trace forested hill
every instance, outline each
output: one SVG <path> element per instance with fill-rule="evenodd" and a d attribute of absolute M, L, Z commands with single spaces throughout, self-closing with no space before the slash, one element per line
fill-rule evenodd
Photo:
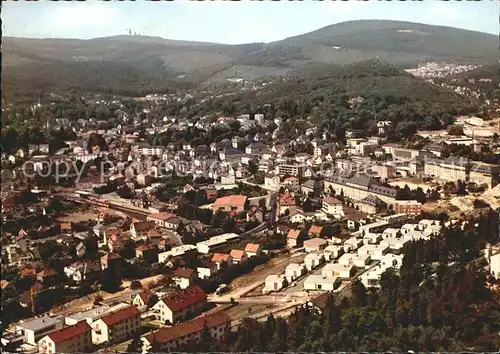
<path fill-rule="evenodd" d="M 438 129 L 451 123 L 451 116 L 475 111 L 476 107 L 467 99 L 449 90 L 435 86 L 415 77 L 396 67 L 375 59 L 343 66 L 312 65 L 291 75 L 285 80 L 276 81 L 261 90 L 235 94 L 230 102 L 227 98 L 211 105 L 221 108 L 226 114 L 242 113 L 250 107 L 259 107 L 256 111 L 262 111 L 271 116 L 287 118 L 310 118 L 314 123 L 328 127 L 332 132 L 340 128 L 357 130 L 361 133 L 376 129 L 375 120 L 392 120 L 395 135 L 410 136 L 418 129 Z"/>
<path fill-rule="evenodd" d="M 376 57 L 400 67 L 415 67 L 417 63 L 432 61 L 485 64 L 496 63 L 498 56 L 498 37 L 493 35 L 454 28 L 395 21 L 363 20 L 340 23 L 298 36 L 271 43 L 254 43 L 231 45 L 170 40 L 157 37 L 137 36 L 116 36 L 87 40 L 65 39 L 33 39 L 6 37 L 2 39 L 2 62 L 6 83 L 16 83 L 19 88 L 28 89 L 52 85 L 51 75 L 55 74 L 60 83 L 75 83 L 76 87 L 84 89 L 93 85 L 100 75 L 107 90 L 119 89 L 160 90 L 166 85 L 151 77 L 168 78 L 183 77 L 182 82 L 226 82 L 228 78 L 238 78 L 252 80 L 265 76 L 280 75 L 306 67 L 312 63 L 343 65 Z M 120 77 L 135 77 L 136 69 L 140 71 L 144 82 L 139 85 L 131 85 L 129 81 Z M 62 70 L 64 77 L 54 72 L 58 65 L 71 70 Z M 41 75 L 31 75 L 28 81 L 24 72 L 32 73 L 36 70 Z M 68 84 L 55 87 L 65 91 Z M 108 70 L 109 65 L 117 66 L 117 70 Z M 101 89 L 104 85 L 97 85 L 95 89 Z M 89 80 L 79 80 L 83 75 Z"/>
<path fill-rule="evenodd" d="M 7 95 L 24 94 L 31 93 L 35 95 L 48 92 L 64 92 L 71 90 L 82 92 L 107 92 L 126 95 L 143 95 L 150 92 L 166 92 L 185 87 L 190 87 L 191 85 L 178 79 L 173 73 L 166 70 L 157 71 L 156 74 L 142 67 L 138 67 L 129 63 L 122 63 L 103 61 L 83 62 L 57 61 L 48 63 L 35 63 L 28 65 L 13 66 L 3 72 L 3 88 Z"/>

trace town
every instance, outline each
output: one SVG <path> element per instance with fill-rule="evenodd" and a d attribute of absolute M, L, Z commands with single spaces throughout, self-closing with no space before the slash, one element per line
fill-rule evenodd
<path fill-rule="evenodd" d="M 277 138 L 284 123 L 279 117 L 269 121 L 264 113 L 193 120 L 172 117 L 150 118 L 161 100 L 154 100 L 132 119 L 123 109 L 115 112 L 120 118 L 115 126 L 104 128 L 105 121 L 72 122 L 56 119 L 56 127 L 45 126 L 67 136 L 67 140 L 33 144 L 3 155 L 2 208 L 3 221 L 2 244 L 2 299 L 6 328 L 1 339 L 4 346 L 30 352 L 83 352 L 99 349 L 130 351 L 179 350 L 194 339 L 222 340 L 227 331 L 236 330 L 246 316 L 265 321 L 269 315 L 286 316 L 297 308 L 321 302 L 328 292 L 347 294 L 358 281 L 368 288 L 378 288 L 384 271 L 400 269 L 406 244 L 439 236 L 445 228 L 462 225 L 467 215 L 488 205 L 498 209 L 500 193 L 500 165 L 471 160 L 457 154 L 464 149 L 480 154 L 489 151 L 499 153 L 498 125 L 474 116 L 457 117 L 452 130 L 418 131 L 411 144 L 385 142 L 392 121 L 377 121 L 375 134 L 361 138 L 346 130 L 345 144 L 310 125 L 292 141 Z M 174 142 L 156 146 L 155 136 L 196 134 L 210 140 L 213 130 L 221 132 L 208 144 Z M 492 276 L 500 276 L 500 247 L 490 244 L 483 250 Z M 123 105 L 116 97 L 111 101 L 93 99 L 95 105 Z M 136 125 L 146 126 L 145 131 L 137 132 Z M 38 102 L 32 111 L 44 107 Z M 222 138 L 235 131 L 233 138 Z"/>
<path fill-rule="evenodd" d="M 500 73 L 498 69 L 498 5 L 493 2 L 265 2 L 115 2 L 8 1 L 2 4 L 2 19 L 1 270 L 1 351 L 8 353 L 309 353 L 499 352 L 500 344 Z"/>

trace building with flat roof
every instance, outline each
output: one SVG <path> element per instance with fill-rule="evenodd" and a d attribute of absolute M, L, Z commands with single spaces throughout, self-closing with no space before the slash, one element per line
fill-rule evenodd
<path fill-rule="evenodd" d="M 90 324 L 102 317 L 108 314 L 129 306 L 129 304 L 125 303 L 120 303 L 114 306 L 100 305 L 102 306 L 95 307 L 86 311 L 75 313 L 65 317 L 65 324 L 68 326 L 72 326 L 84 321 Z"/>
<path fill-rule="evenodd" d="M 325 278 L 320 275 L 310 275 L 305 279 L 304 284 L 304 290 L 317 290 L 332 291 L 336 289 L 340 285 L 341 281 L 338 277 Z"/>
<path fill-rule="evenodd" d="M 28 321 L 23 323 L 16 326 L 16 331 L 24 336 L 23 342 L 33 345 L 36 345 L 41 338 L 54 331 L 61 330 L 64 326 L 64 317 L 62 316 L 53 317 L 45 316 Z"/>

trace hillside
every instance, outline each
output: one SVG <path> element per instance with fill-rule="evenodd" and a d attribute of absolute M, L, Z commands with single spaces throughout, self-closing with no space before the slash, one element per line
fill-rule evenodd
<path fill-rule="evenodd" d="M 376 59 L 372 59 L 342 66 L 323 64 L 312 64 L 303 69 L 293 72 L 284 80 L 277 81 L 257 91 L 250 91 L 234 94 L 230 100 L 226 97 L 209 102 L 207 106 L 232 114 L 245 113 L 250 109 L 256 112 L 265 112 L 266 116 L 288 118 L 310 118 L 315 125 L 328 127 L 332 133 L 339 128 L 358 130 L 361 135 L 376 128 L 373 124 L 375 120 L 391 120 L 394 124 L 394 135 L 412 135 L 416 129 L 439 129 L 451 123 L 451 115 L 464 114 L 475 111 L 476 107 L 465 98 L 449 90 L 428 83 L 407 73 L 401 69 Z M 208 113 L 202 110 L 191 113 L 202 115 Z"/>
<path fill-rule="evenodd" d="M 22 87 L 24 82 L 28 88 L 53 86 L 51 78 L 58 65 L 72 68 L 63 72 L 68 74 L 75 73 L 75 78 L 57 75 L 61 82 L 74 82 L 79 89 L 79 70 L 84 70 L 87 75 L 96 75 L 89 82 L 102 80 L 102 84 L 108 89 L 129 89 L 130 79 L 123 80 L 115 75 L 131 70 L 129 77 L 133 78 L 140 73 L 148 84 L 132 85 L 139 88 L 164 89 L 163 78 L 174 79 L 181 75 L 184 82 L 220 82 L 235 77 L 251 80 L 270 75 L 282 75 L 308 67 L 312 64 L 334 64 L 343 65 L 376 57 L 401 67 L 414 67 L 418 62 L 433 61 L 447 61 L 484 64 L 497 62 L 498 40 L 496 36 L 453 28 L 425 25 L 405 22 L 364 20 L 336 24 L 306 34 L 267 44 L 257 43 L 230 45 L 169 40 L 158 37 L 134 36 L 116 36 L 86 40 L 64 39 L 30 39 L 5 37 L 2 44 L 4 73 L 7 85 L 13 82 Z M 25 72 L 33 73 L 35 69 L 48 74 L 30 76 L 28 85 Z M 114 65 L 118 66 L 118 70 L 103 70 Z M 88 86 L 84 79 L 83 90 Z M 69 85 L 61 85 L 62 90 Z M 99 64 L 80 64 L 90 62 Z"/>
<path fill-rule="evenodd" d="M 417 61 L 451 61 L 477 63 L 482 64 L 495 62 L 498 52 L 498 37 L 493 35 L 455 28 L 396 21 L 363 20 L 365 21 L 351 21 L 328 26 L 313 32 L 283 40 L 281 43 L 290 45 L 301 46 L 315 44 L 321 52 L 319 61 L 330 62 L 338 62 L 337 57 L 345 57 L 350 53 L 359 51 L 360 55 L 372 55 L 395 64 L 413 65 Z M 314 56 L 310 58 L 315 60 Z"/>

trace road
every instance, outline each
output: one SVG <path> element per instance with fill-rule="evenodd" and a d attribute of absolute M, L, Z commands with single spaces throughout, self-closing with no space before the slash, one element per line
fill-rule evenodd
<path fill-rule="evenodd" d="M 302 304 L 287 304 L 277 308 L 266 310 L 259 313 L 254 314 L 250 317 L 260 322 L 267 320 L 267 317 L 271 314 L 275 316 L 279 315 L 283 317 L 291 314 L 295 308 Z M 243 319 L 239 319 L 231 322 L 231 328 L 235 329 L 237 327 L 242 323 Z"/>

